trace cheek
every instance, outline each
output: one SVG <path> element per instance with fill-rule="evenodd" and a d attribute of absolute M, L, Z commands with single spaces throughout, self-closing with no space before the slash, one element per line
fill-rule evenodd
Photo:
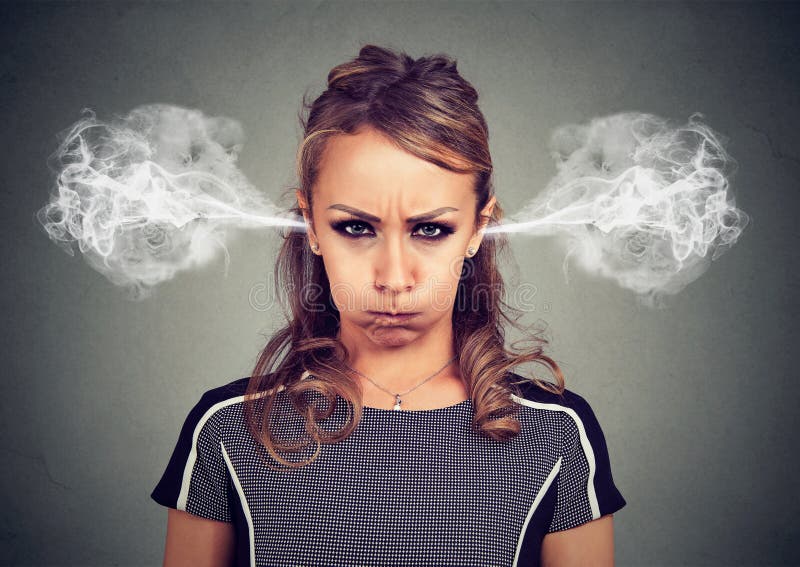
<path fill-rule="evenodd" d="M 370 272 L 369 266 L 364 263 L 362 258 L 350 255 L 344 255 L 333 253 L 326 253 L 323 259 L 327 276 L 330 284 L 349 285 L 353 285 L 365 280 Z"/>
<path fill-rule="evenodd" d="M 445 260 L 430 273 L 426 279 L 425 285 L 426 293 L 426 301 L 430 304 L 431 308 L 444 311 L 449 310 L 453 303 L 458 290 L 462 260 L 456 259 L 452 259 L 449 261 Z"/>
<path fill-rule="evenodd" d="M 454 250 L 446 255 L 442 255 L 442 257 L 437 259 L 429 264 L 429 268 L 437 280 L 442 282 L 455 283 L 459 281 L 463 263 L 465 259 Z"/>
<path fill-rule="evenodd" d="M 339 311 L 349 311 L 363 309 L 364 299 L 371 287 L 370 283 L 366 278 L 370 272 L 367 267 L 356 263 L 352 257 L 343 258 L 339 255 L 330 253 L 322 257 L 331 291 L 332 301 Z"/>

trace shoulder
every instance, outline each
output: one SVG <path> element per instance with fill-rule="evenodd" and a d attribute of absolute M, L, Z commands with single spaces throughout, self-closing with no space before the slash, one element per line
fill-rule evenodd
<path fill-rule="evenodd" d="M 573 425 L 580 431 L 593 433 L 600 428 L 595 413 L 590 404 L 581 394 L 567 388 L 560 394 L 549 391 L 538 385 L 530 379 L 512 372 L 509 378 L 509 388 L 512 393 L 512 399 L 528 412 L 554 412 L 561 418 Z"/>
<path fill-rule="evenodd" d="M 192 408 L 187 418 L 185 426 L 194 428 L 203 425 L 215 414 L 224 409 L 238 403 L 243 402 L 249 380 L 249 377 L 243 377 L 213 388 L 206 390 Z"/>
<path fill-rule="evenodd" d="M 245 394 L 250 378 L 251 377 L 242 377 L 222 385 L 206 390 L 202 395 L 199 404 L 210 407 L 218 403 L 240 398 Z"/>
<path fill-rule="evenodd" d="M 566 411 L 570 410 L 581 413 L 591 409 L 586 399 L 575 391 L 565 388 L 561 394 L 549 391 L 540 386 L 530 379 L 510 371 L 508 381 L 508 387 L 512 394 L 512 399 L 521 406 L 554 411 Z"/>
<path fill-rule="evenodd" d="M 249 380 L 247 376 L 207 390 L 206 390 L 192 408 L 185 419 L 166 470 L 151 495 L 155 502 L 216 520 L 230 521 L 230 515 L 224 505 L 225 500 L 220 496 L 225 477 L 225 463 L 223 455 L 221 423 L 226 420 L 217 417 L 223 409 L 243 400 Z M 212 494 L 208 497 L 198 497 L 202 494 Z"/>
<path fill-rule="evenodd" d="M 626 501 L 614 483 L 609 452 L 604 433 L 589 402 L 581 395 L 567 388 L 560 394 L 548 391 L 531 380 L 514 373 L 510 373 L 508 387 L 527 422 L 545 423 L 557 431 L 559 460 L 556 487 L 557 500 L 548 532 L 565 530 L 615 512 L 626 505 Z"/>

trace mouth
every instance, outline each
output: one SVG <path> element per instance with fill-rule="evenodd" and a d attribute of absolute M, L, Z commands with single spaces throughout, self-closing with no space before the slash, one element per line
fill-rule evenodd
<path fill-rule="evenodd" d="M 377 321 L 392 323 L 400 323 L 408 321 L 420 314 L 417 312 L 407 312 L 403 313 L 399 312 L 395 313 L 385 312 L 369 311 L 370 315 L 374 316 Z"/>

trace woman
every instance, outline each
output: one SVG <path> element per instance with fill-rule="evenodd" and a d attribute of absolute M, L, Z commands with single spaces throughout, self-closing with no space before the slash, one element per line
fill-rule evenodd
<path fill-rule="evenodd" d="M 327 90 L 310 105 L 298 158 L 297 206 L 293 210 L 305 218 L 307 230 L 286 235 L 276 267 L 276 288 L 286 293 L 290 310 L 289 323 L 268 342 L 251 376 L 206 392 L 187 418 L 168 467 L 151 497 L 169 508 L 164 565 L 613 565 L 612 514 L 626 504 L 613 482 L 603 433 L 587 401 L 567 389 L 556 362 L 541 353 L 544 339 L 533 337 L 534 347 L 523 353 L 506 350 L 500 317 L 520 328 L 504 311 L 503 286 L 496 259 L 506 241 L 501 237 L 483 239 L 485 227 L 503 217 L 492 188 L 488 133 L 473 87 L 458 74 L 455 62 L 443 55 L 419 58 L 367 44 L 356 58 L 330 70 Z M 515 374 L 511 368 L 525 362 L 538 362 L 553 370 L 557 384 Z"/>

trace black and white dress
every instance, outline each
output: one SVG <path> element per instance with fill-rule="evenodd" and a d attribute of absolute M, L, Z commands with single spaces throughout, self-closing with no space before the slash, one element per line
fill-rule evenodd
<path fill-rule="evenodd" d="M 167 468 L 150 496 L 161 505 L 236 525 L 236 566 L 539 566 L 540 545 L 545 533 L 572 528 L 620 509 L 627 503 L 613 482 L 606 441 L 588 401 L 567 389 L 562 398 L 527 382 L 518 398 L 521 433 L 510 441 L 496 442 L 471 431 L 472 400 L 432 410 L 398 411 L 366 407 L 355 431 L 343 441 L 323 445 L 321 455 L 312 463 L 294 470 L 276 471 L 263 462 L 264 456 L 247 431 L 242 410 L 247 377 L 206 392 L 187 416 Z M 337 428 L 346 417 L 343 403 L 326 422 Z M 302 432 L 302 418 L 290 418 L 283 425 Z M 287 397 L 280 391 L 276 396 L 276 407 L 290 408 Z"/>

